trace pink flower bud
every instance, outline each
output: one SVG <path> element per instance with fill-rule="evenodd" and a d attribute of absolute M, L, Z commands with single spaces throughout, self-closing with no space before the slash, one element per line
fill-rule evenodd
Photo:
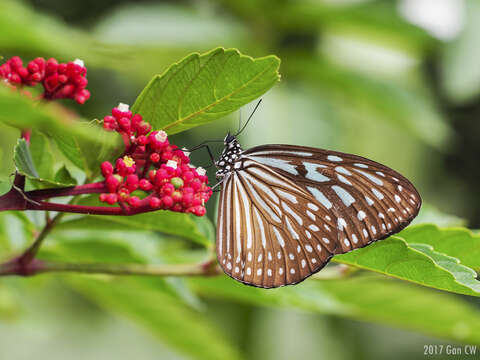
<path fill-rule="evenodd" d="M 136 190 L 139 186 L 139 180 L 137 175 L 133 174 L 129 175 L 128 174 L 126 181 L 126 185 L 129 191 L 132 192 Z"/>
<path fill-rule="evenodd" d="M 159 208 L 161 205 L 161 200 L 157 197 L 152 197 L 149 199 L 149 203 L 150 207 L 155 208 Z"/>
<path fill-rule="evenodd" d="M 138 197 L 134 196 L 133 196 L 128 199 L 128 204 L 133 207 L 138 207 L 140 204 L 140 199 Z"/>
<path fill-rule="evenodd" d="M 110 162 L 106 161 L 101 164 L 101 171 L 104 177 L 106 177 L 113 174 L 113 166 Z"/>
<path fill-rule="evenodd" d="M 171 195 L 174 191 L 175 190 L 174 186 L 170 183 L 166 183 L 162 186 L 161 191 L 161 193 L 165 195 Z"/>
<path fill-rule="evenodd" d="M 181 192 L 179 191 L 174 191 L 171 196 L 174 202 L 180 202 L 182 201 L 182 197 L 183 197 Z"/>
<path fill-rule="evenodd" d="M 153 187 L 152 183 L 145 179 L 141 179 L 139 182 L 139 188 L 144 191 L 150 191 Z"/>
<path fill-rule="evenodd" d="M 166 208 L 170 208 L 173 204 L 174 202 L 172 198 L 173 197 L 168 196 L 164 196 L 162 199 L 162 202 Z"/>
<path fill-rule="evenodd" d="M 156 163 L 160 161 L 160 156 L 159 154 L 155 152 L 150 155 L 150 160 L 154 163 Z"/>
<path fill-rule="evenodd" d="M 111 193 L 112 194 L 108 194 L 106 198 L 106 202 L 111 205 L 112 205 L 116 203 L 118 199 L 117 194 Z"/>
<path fill-rule="evenodd" d="M 110 175 L 106 178 L 105 183 L 105 184 L 109 192 L 112 193 L 116 192 L 118 185 L 119 187 L 120 182 L 117 177 L 113 175 Z"/>

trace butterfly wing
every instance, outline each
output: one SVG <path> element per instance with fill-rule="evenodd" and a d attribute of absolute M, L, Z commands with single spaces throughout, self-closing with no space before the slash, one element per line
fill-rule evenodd
<path fill-rule="evenodd" d="M 270 167 L 248 159 L 240 159 L 237 171 L 230 173 L 223 183 L 218 214 L 217 255 L 220 264 L 226 274 L 241 282 L 259 287 L 269 288 L 298 283 L 307 277 L 323 268 L 336 251 L 337 242 L 330 239 L 336 239 L 335 220 L 323 206 L 304 189 L 291 180 L 275 171 Z"/>
<path fill-rule="evenodd" d="M 408 225 L 418 213 L 421 206 L 421 198 L 414 186 L 404 177 L 392 169 L 371 160 L 355 155 L 313 148 L 287 145 L 264 145 L 247 150 L 242 154 L 245 158 L 269 167 L 290 180 L 306 191 L 329 211 L 331 217 L 335 219 L 337 232 L 337 242 L 336 253 L 344 253 L 384 238 L 399 231 Z"/>

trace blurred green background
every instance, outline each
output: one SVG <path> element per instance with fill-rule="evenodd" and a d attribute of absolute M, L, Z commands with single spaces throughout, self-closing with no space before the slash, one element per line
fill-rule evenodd
<path fill-rule="evenodd" d="M 37 56 L 56 57 L 64 61 L 82 58 L 86 64 L 92 98 L 82 108 L 66 102 L 87 119 L 101 118 L 120 102 L 132 103 L 151 77 L 165 70 L 169 64 L 194 51 L 203 52 L 217 46 L 234 47 L 251 56 L 274 54 L 281 58 L 282 81 L 263 97 L 263 103 L 240 138 L 244 147 L 269 143 L 299 144 L 355 153 L 391 166 L 412 180 L 422 194 L 427 211 L 422 216 L 440 225 L 465 222 L 472 228 L 480 228 L 480 169 L 477 164 L 480 104 L 480 2 L 473 0 L 306 0 L 290 1 L 258 0 L 124 1 L 0 0 L 0 54 L 6 58 L 17 54 L 29 59 Z M 176 359 L 194 358 L 169 345 L 139 317 L 132 317 L 124 307 L 108 307 L 108 301 L 96 301 L 62 278 L 51 275 L 28 279 L 3 279 L 0 283 L 0 359 Z M 424 344 L 452 344 L 417 332 L 330 315 L 262 307 L 189 293 L 178 278 L 168 284 L 180 289 L 185 301 L 201 312 L 235 351 L 250 359 L 383 359 L 424 359 Z M 246 119 L 253 108 L 253 103 L 227 119 L 194 129 L 174 137 L 175 144 L 190 147 L 207 139 L 222 139 L 227 131 L 237 129 L 239 118 Z M 0 168 L 4 179 L 12 172 L 11 154 L 18 132 L 2 125 L 0 131 L 2 161 Z M 137 247 L 155 261 L 174 247 L 162 238 L 159 245 L 133 232 Z M 181 327 L 164 328 L 165 332 L 201 331 L 187 323 L 196 319 L 185 316 Z M 16 241 L 14 248 L 22 249 L 24 239 L 16 232 L 13 220 L 8 231 Z M 193 154 L 196 165 L 209 164 L 205 154 Z M 478 310 L 480 304 L 476 298 L 463 298 L 463 302 Z M 215 201 L 211 201 L 209 214 L 213 218 Z M 215 337 L 205 336 L 206 348 Z M 145 317 L 153 316 L 150 308 L 145 307 Z M 136 294 L 133 288 L 129 297 L 135 302 Z M 213 146 L 217 155 L 222 148 Z"/>

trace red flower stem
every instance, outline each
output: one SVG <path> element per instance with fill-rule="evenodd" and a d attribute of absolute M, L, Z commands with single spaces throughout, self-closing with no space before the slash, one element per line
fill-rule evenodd
<path fill-rule="evenodd" d="M 150 207 L 150 205 L 142 199 L 140 206 L 134 208 L 125 206 L 124 208 L 118 207 L 89 206 L 81 205 L 52 203 L 40 201 L 35 203 L 27 202 L 24 210 L 47 211 L 78 213 L 96 215 L 115 215 L 128 216 L 151 211 L 157 210 Z"/>
<path fill-rule="evenodd" d="M 108 192 L 105 186 L 104 182 L 97 182 L 83 185 L 61 188 L 56 188 L 36 190 L 25 192 L 25 196 L 30 199 L 34 201 L 38 201 L 47 199 L 51 198 L 60 197 L 80 195 L 87 194 Z"/>

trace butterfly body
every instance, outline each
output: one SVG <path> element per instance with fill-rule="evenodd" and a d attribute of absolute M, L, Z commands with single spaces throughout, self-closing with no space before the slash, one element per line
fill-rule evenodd
<path fill-rule="evenodd" d="M 217 230 L 217 256 L 220 264 L 226 274 L 243 283 L 259 287 L 270 288 L 298 283 L 323 268 L 333 255 L 348 252 L 389 236 L 407 226 L 418 213 L 421 205 L 421 197 L 409 181 L 393 170 L 376 162 L 354 155 L 313 148 L 288 145 L 264 145 L 243 151 L 235 136 L 229 134 L 225 139 L 225 148 L 217 163 L 217 178 L 221 181 L 222 189 L 220 198 Z"/>

